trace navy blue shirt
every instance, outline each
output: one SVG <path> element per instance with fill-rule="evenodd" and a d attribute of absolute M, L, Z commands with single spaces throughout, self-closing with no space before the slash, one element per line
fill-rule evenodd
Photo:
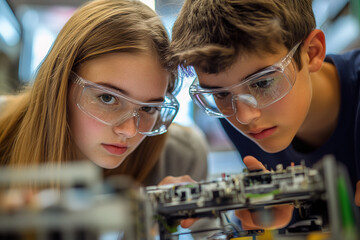
<path fill-rule="evenodd" d="M 253 142 L 244 136 L 233 127 L 224 119 L 220 119 L 222 125 L 225 131 L 242 157 L 249 155 L 256 157 L 260 161 L 269 169 L 273 168 L 280 163 L 287 167 L 292 162 L 299 165 L 301 160 L 305 160 L 306 166 L 311 166 L 327 154 L 332 154 L 336 157 L 337 161 L 341 162 L 348 168 L 349 176 L 355 190 L 356 183 L 360 178 L 360 49 L 341 55 L 328 55 L 325 60 L 335 65 L 340 79 L 341 93 L 341 103 L 337 126 L 331 137 L 321 147 L 314 150 L 305 152 L 299 151 L 294 147 L 295 141 L 292 142 L 287 148 L 280 152 L 276 153 L 267 153 L 260 148 Z"/>

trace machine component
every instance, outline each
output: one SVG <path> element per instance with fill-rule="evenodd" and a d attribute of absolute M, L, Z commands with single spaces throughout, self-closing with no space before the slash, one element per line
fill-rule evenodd
<path fill-rule="evenodd" d="M 341 203 L 339 202 L 337 184 L 336 179 L 347 176 L 345 172 L 340 172 L 341 167 L 337 166 L 335 159 L 331 156 L 326 156 L 313 168 L 306 167 L 304 164 L 288 166 L 285 170 L 280 164 L 275 171 L 261 171 L 245 172 L 241 174 L 226 176 L 222 178 L 211 181 L 206 181 L 195 183 L 174 184 L 158 186 L 151 186 L 146 188 L 147 193 L 152 203 L 154 211 L 159 219 L 160 231 L 160 240 L 171 239 L 172 234 L 169 230 L 169 226 L 176 224 L 178 220 L 187 218 L 218 217 L 223 213 L 229 210 L 242 209 L 248 209 L 252 211 L 261 211 L 267 213 L 263 209 L 267 209 L 272 206 L 282 204 L 293 204 L 298 208 L 305 208 L 311 205 L 315 202 L 321 201 L 329 213 L 327 221 L 322 221 L 321 229 L 327 234 L 331 232 L 332 239 L 340 239 L 343 234 L 343 228 L 341 218 L 340 209 Z M 239 235 L 244 236 L 244 233 L 235 229 L 235 233 L 226 229 L 223 223 L 220 229 L 220 231 L 230 239 Z M 353 216 L 353 223 L 359 222 L 358 216 Z M 313 225 L 311 229 L 320 229 Z"/>
<path fill-rule="evenodd" d="M 105 236 L 112 236 L 118 240 L 123 238 L 138 240 L 146 240 L 155 239 L 151 235 L 152 214 L 150 205 L 146 195 L 140 187 L 127 177 L 119 176 L 103 181 L 101 169 L 87 161 L 59 166 L 44 166 L 19 169 L 4 168 L 0 170 L 0 205 L 0 239 L 29 240 L 94 240 L 101 239 Z M 9 208 L 4 203 L 4 199 L 12 194 L 16 203 L 16 197 L 27 191 L 32 186 L 37 186 L 38 190 L 33 195 L 34 203 L 29 204 L 25 202 L 19 206 Z"/>
<path fill-rule="evenodd" d="M 290 166 L 283 170 L 267 172 L 253 172 L 229 176 L 211 181 L 206 181 L 195 183 L 173 184 L 147 187 L 146 191 L 154 205 L 156 212 L 167 217 L 176 218 L 180 219 L 185 218 L 206 216 L 214 211 L 218 211 L 236 209 L 261 207 L 267 205 L 271 205 L 287 203 L 313 198 L 323 193 L 324 189 L 323 181 L 317 170 L 308 168 L 303 165 Z"/>

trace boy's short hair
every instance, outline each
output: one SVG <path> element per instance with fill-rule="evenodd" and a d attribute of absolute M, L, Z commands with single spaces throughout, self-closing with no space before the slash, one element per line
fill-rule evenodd
<path fill-rule="evenodd" d="M 218 73 L 224 71 L 234 63 L 240 54 L 259 53 L 263 52 L 270 53 L 276 53 L 276 46 L 283 45 L 289 49 L 296 45 L 296 43 L 303 41 L 316 26 L 315 19 L 312 8 L 312 0 L 186 0 L 173 27 L 171 48 L 172 54 L 170 61 L 174 67 L 181 66 L 185 68 L 189 66 L 199 67 L 203 71 L 207 73 Z M 299 51 L 293 56 L 299 69 L 302 69 Z"/>

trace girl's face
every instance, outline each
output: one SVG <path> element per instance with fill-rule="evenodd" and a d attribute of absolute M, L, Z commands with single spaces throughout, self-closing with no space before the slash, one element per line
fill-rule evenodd
<path fill-rule="evenodd" d="M 154 103 L 163 101 L 168 84 L 169 75 L 163 68 L 156 57 L 150 54 L 118 53 L 112 53 L 87 61 L 80 66 L 76 74 L 82 78 L 91 82 L 105 87 L 117 93 L 123 94 L 131 98 L 141 102 Z M 110 169 L 118 167 L 130 153 L 132 153 L 144 139 L 146 137 L 137 131 L 136 120 L 135 116 L 127 118 L 124 122 L 112 126 L 101 122 L 85 113 L 77 106 L 79 93 L 76 89 L 77 84 L 73 83 L 70 84 L 69 97 L 69 121 L 70 129 L 78 151 L 78 159 L 89 159 L 99 166 L 105 168 Z M 108 96 L 101 97 L 101 101 L 108 103 L 112 101 Z M 135 109 L 129 108 L 129 113 Z"/>

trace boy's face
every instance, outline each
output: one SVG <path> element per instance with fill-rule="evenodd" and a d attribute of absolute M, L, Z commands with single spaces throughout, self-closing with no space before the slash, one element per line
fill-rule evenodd
<path fill-rule="evenodd" d="M 295 80 L 293 86 L 287 94 L 279 100 L 263 108 L 256 108 L 242 101 L 233 101 L 236 108 L 235 114 L 226 119 L 243 134 L 254 142 L 265 151 L 271 153 L 280 151 L 286 148 L 291 142 L 303 123 L 307 115 L 309 109 L 312 96 L 312 89 L 310 79 L 306 65 L 304 63 L 302 70 L 298 71 L 294 66 L 296 64 L 288 64 L 293 76 L 289 76 Z M 200 85 L 207 88 L 215 88 L 228 87 L 239 83 L 247 77 L 265 68 L 270 66 L 284 58 L 288 54 L 288 50 L 284 47 L 280 47 L 277 54 L 252 54 L 239 56 L 236 61 L 230 68 L 223 72 L 216 74 L 209 74 L 196 70 Z"/>

